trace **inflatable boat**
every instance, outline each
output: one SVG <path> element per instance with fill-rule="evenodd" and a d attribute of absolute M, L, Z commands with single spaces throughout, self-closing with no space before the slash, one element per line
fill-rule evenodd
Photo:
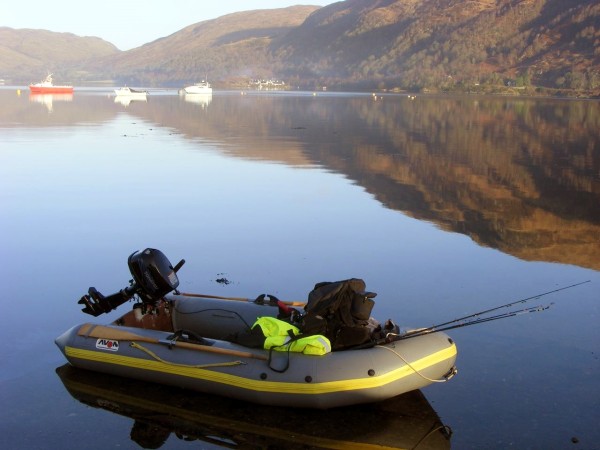
<path fill-rule="evenodd" d="M 264 405 L 325 409 L 349 405 L 382 401 L 436 382 L 448 381 L 456 372 L 455 363 L 457 349 L 451 338 L 443 332 L 429 333 L 406 339 L 388 322 L 373 329 L 368 342 L 334 351 L 325 351 L 318 355 L 289 349 L 294 337 L 275 348 L 249 346 L 235 337 L 248 336 L 260 318 L 289 318 L 291 309 L 296 322 L 306 314 L 306 305 L 281 301 L 272 296 L 261 295 L 255 299 L 227 298 L 198 294 L 184 294 L 177 291 L 179 281 L 176 273 L 183 264 L 183 260 L 174 267 L 159 250 L 148 249 L 133 253 L 127 260 L 133 277 L 128 287 L 106 297 L 92 287 L 78 302 L 84 306 L 83 311 L 94 316 L 109 312 L 129 300 L 137 300 L 132 309 L 112 323 L 105 325 L 90 322 L 76 325 L 56 339 L 56 343 L 71 365 L 83 369 L 184 388 Z M 369 324 L 379 323 L 370 317 Z"/>

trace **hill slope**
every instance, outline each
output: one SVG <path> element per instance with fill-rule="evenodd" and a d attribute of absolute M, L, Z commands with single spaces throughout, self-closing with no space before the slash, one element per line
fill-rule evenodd
<path fill-rule="evenodd" d="M 47 71 L 56 72 L 56 80 L 61 82 L 70 81 L 77 76 L 72 70 L 87 60 L 119 53 L 118 49 L 112 44 L 96 37 L 82 37 L 69 33 L 60 33 L 43 30 L 23 29 L 14 29 L 6 27 L 0 27 L 0 73 L 2 77 L 25 83 L 45 77 Z"/>
<path fill-rule="evenodd" d="M 600 87 L 600 4 L 595 0 L 568 2 L 561 0 L 377 0 L 366 2 L 359 0 L 349 0 L 324 7 L 310 16 L 303 24 L 272 44 L 271 49 L 287 75 L 299 74 L 306 78 L 357 83 L 377 84 L 387 87 L 415 88 L 496 82 L 498 77 L 517 79 L 523 84 L 531 82 L 553 86 L 582 87 L 586 80 Z"/>
<path fill-rule="evenodd" d="M 104 67 L 111 67 L 111 72 L 103 74 L 107 77 L 127 82 L 131 84 L 178 85 L 207 77 L 213 80 L 230 79 L 236 77 L 264 76 L 269 77 L 273 75 L 271 68 L 274 62 L 267 50 L 270 43 L 273 39 L 286 33 L 302 24 L 308 15 L 320 7 L 314 6 L 294 6 L 288 8 L 239 12 L 191 25 L 173 34 L 118 55 L 112 55 L 85 67 L 92 72 L 102 71 Z"/>
<path fill-rule="evenodd" d="M 250 77 L 282 78 L 294 85 L 309 88 L 318 87 L 434 91 L 534 92 L 534 88 L 580 90 L 600 94 L 600 3 L 596 0 L 430 0 L 346 0 L 323 7 L 299 6 L 278 9 L 240 12 L 191 25 L 171 35 L 126 52 L 120 52 L 111 44 L 96 38 L 79 38 L 73 35 L 30 30 L 0 29 L 0 73 L 6 78 L 13 74 L 30 77 L 32 71 L 61 67 L 79 82 L 108 78 L 116 84 L 159 86 L 178 86 L 206 77 L 219 87 L 246 82 Z"/>

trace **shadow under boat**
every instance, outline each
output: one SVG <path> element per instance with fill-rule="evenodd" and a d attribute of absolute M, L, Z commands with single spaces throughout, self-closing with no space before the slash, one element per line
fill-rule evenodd
<path fill-rule="evenodd" d="M 66 364 L 55 369 L 68 392 L 81 403 L 133 419 L 130 438 L 143 448 L 160 448 L 172 434 L 184 441 L 201 441 L 228 448 L 264 448 L 276 446 L 289 449 L 324 448 L 366 449 L 370 448 L 450 449 L 451 428 L 444 425 L 421 391 L 414 391 L 377 403 L 330 409 L 325 411 L 255 405 L 237 400 L 197 393 L 172 387 L 128 379 L 84 370 Z"/>

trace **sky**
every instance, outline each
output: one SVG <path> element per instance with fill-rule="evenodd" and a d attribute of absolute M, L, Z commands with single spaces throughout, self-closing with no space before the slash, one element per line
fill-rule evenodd
<path fill-rule="evenodd" d="M 103 0 L 99 1 L 81 0 L 28 0 L 22 3 L 15 0 L 0 0 L 0 27 L 42 29 L 58 32 L 68 32 L 81 36 L 96 36 L 110 42 L 121 50 L 128 50 L 176 32 L 189 25 L 199 22 L 216 18 L 230 13 L 249 10 L 282 8 L 298 4 L 306 4 L 324 6 L 335 2 L 331 0 L 221 0 L 211 1 L 189 0 Z"/>

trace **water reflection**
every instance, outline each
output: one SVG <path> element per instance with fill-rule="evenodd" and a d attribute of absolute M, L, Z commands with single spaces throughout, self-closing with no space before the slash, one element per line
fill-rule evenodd
<path fill-rule="evenodd" d="M 430 221 L 446 230 L 465 234 L 481 245 L 492 247 L 523 259 L 567 263 L 600 270 L 600 136 L 600 106 L 594 102 L 587 102 L 504 99 L 385 97 L 376 101 L 369 98 L 246 96 L 240 99 L 231 96 L 214 101 L 209 114 L 200 123 L 183 108 L 173 111 L 157 104 L 147 111 L 147 119 L 181 130 L 187 136 L 221 141 L 230 134 L 225 150 L 234 156 L 280 162 L 291 165 L 320 165 L 345 175 L 366 189 L 388 208 L 398 210 L 418 219 Z"/>
<path fill-rule="evenodd" d="M 0 130 L 39 127 L 52 127 L 56 126 L 75 127 L 85 124 L 103 123 L 115 117 L 118 112 L 119 108 L 110 101 L 105 93 L 94 95 L 86 95 L 86 93 L 68 94 L 40 94 L 20 95 L 11 89 L 0 89 Z M 50 105 L 52 114 L 48 114 Z"/>
<path fill-rule="evenodd" d="M 184 92 L 183 97 L 186 102 L 198 105 L 202 108 L 206 108 L 211 103 L 212 99 L 212 93 L 204 94 L 185 94 Z"/>
<path fill-rule="evenodd" d="M 320 411 L 258 406 L 232 400 L 193 393 L 168 387 L 81 370 L 67 364 L 55 370 L 70 394 L 84 404 L 133 419 L 130 438 L 143 448 L 169 447 L 166 443 L 169 438 L 190 442 L 190 446 L 195 446 L 194 440 L 231 448 L 363 448 L 369 444 L 391 448 L 450 449 L 451 429 L 444 425 L 420 391 L 414 391 L 381 403 Z"/>
<path fill-rule="evenodd" d="M 179 131 L 187 138 L 213 142 L 223 152 L 235 157 L 260 160 L 305 167 L 321 166 L 343 174 L 365 189 L 388 208 L 400 211 L 412 217 L 434 223 L 442 229 L 467 235 L 476 242 L 526 260 L 558 262 L 600 270 L 600 106 L 598 102 L 464 97 L 451 98 L 386 96 L 261 94 L 221 93 L 213 98 L 185 98 L 183 103 L 177 94 L 156 96 L 142 108 L 128 108 L 128 113 L 153 123 Z M 79 95 L 67 112 L 73 124 L 101 114 L 116 114 L 109 103 L 90 96 Z"/>
<path fill-rule="evenodd" d="M 53 94 L 30 93 L 29 98 L 31 102 L 43 104 L 47 109 L 48 113 L 53 113 L 53 102 L 57 101 L 60 102 L 71 102 L 73 99 L 73 93 Z"/>
<path fill-rule="evenodd" d="M 116 95 L 114 99 L 114 103 L 119 104 L 126 107 L 130 105 L 130 104 L 134 102 L 143 103 L 147 103 L 147 99 L 144 95 L 144 97 L 137 97 L 120 95 Z"/>
<path fill-rule="evenodd" d="M 598 282 L 599 273 L 555 264 L 530 264 L 477 246 L 459 234 L 441 232 L 406 215 L 473 237 L 477 242 L 526 258 L 598 267 L 599 102 L 462 98 L 390 97 L 296 94 L 214 93 L 208 109 L 182 100 L 176 92 L 152 94 L 148 104 L 115 105 L 113 92 L 76 92 L 71 102 L 54 102 L 53 113 L 10 88 L 0 90 L 3 259 L 5 295 L 1 399 L 8 407 L 0 416 L 6 448 L 67 447 L 83 441 L 95 448 L 126 446 L 134 420 L 74 403 L 53 372 L 64 360 L 53 344 L 54 338 L 82 317 L 75 301 L 90 284 L 109 291 L 127 277 L 127 266 L 121 256 L 151 244 L 189 261 L 181 288 L 221 295 L 258 295 L 266 290 L 285 299 L 302 299 L 313 283 L 344 276 L 362 276 L 378 294 L 377 316 L 397 317 L 405 326 L 426 326 L 563 285 L 590 279 Z M 597 419 L 598 345 L 597 282 L 552 298 L 557 305 L 545 313 L 456 330 L 461 372 L 449 386 L 424 390 L 430 402 L 453 429 L 452 445 L 462 448 L 567 448 L 575 436 L 586 449 L 600 441 Z M 175 449 L 187 445 L 171 432 L 169 442 Z M 235 282 L 225 287 L 214 282 L 222 275 Z M 44 404 L 54 411 L 50 416 L 38 414 Z M 357 185 L 352 185 L 329 171 L 341 173 Z M 237 413 L 238 402 L 227 410 Z"/>

